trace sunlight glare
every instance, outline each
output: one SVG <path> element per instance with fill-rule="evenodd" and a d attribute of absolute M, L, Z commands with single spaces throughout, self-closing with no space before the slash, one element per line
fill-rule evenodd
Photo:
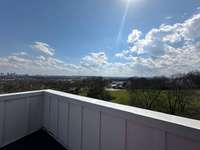
<path fill-rule="evenodd" d="M 125 23 L 128 13 L 129 5 L 131 0 L 125 0 L 127 1 L 123 16 L 121 22 L 121 23 L 117 37 L 116 41 L 116 45 L 118 46 L 121 39 L 121 35 L 123 31 Z"/>
<path fill-rule="evenodd" d="M 130 4 L 134 4 L 140 2 L 142 0 L 121 0 L 124 1 L 126 3 Z"/>
<path fill-rule="evenodd" d="M 140 2 L 144 0 L 121 0 L 127 3 L 124 4 L 126 5 L 125 8 L 123 16 L 121 22 L 120 26 L 116 40 L 116 44 L 117 48 L 120 42 L 122 33 L 124 28 L 128 13 L 129 7 L 132 7 L 132 3 L 133 4 L 138 6 L 139 5 L 135 3 L 142 3 Z"/>

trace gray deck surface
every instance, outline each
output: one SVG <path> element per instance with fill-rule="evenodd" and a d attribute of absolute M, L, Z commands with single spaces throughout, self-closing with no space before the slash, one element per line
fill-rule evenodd
<path fill-rule="evenodd" d="M 50 136 L 45 132 L 45 131 L 42 130 L 38 131 L 17 141 L 6 146 L 0 149 L 1 150 L 41 150 L 66 150 L 66 149 Z"/>

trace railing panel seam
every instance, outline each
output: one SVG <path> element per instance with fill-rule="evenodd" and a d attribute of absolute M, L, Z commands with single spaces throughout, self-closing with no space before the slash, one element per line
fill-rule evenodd
<path fill-rule="evenodd" d="M 59 137 L 59 128 L 58 130 L 59 126 L 58 127 L 59 123 L 59 100 L 60 102 L 59 98 L 60 97 L 56 98 L 57 102 L 57 117 L 55 118 L 57 118 L 56 122 L 57 120 L 56 127 L 56 136 Z"/>
<path fill-rule="evenodd" d="M 67 134 L 68 134 L 67 139 L 67 145 L 68 145 L 70 150 L 71 150 L 70 145 L 69 147 L 70 142 L 69 144 L 69 137 L 70 139 L 69 135 L 70 136 L 69 132 L 70 128 L 70 114 L 71 104 L 69 102 L 68 107 L 68 123 L 67 121 L 68 126 L 67 129 L 68 127 L 67 131 L 68 129 Z"/>
<path fill-rule="evenodd" d="M 102 127 L 102 112 L 100 110 L 99 115 L 100 115 L 99 118 L 99 125 L 100 123 L 99 128 L 99 150 L 101 150 L 102 146 L 101 143 L 102 145 L 101 139 L 102 133 L 101 135 Z"/>
<path fill-rule="evenodd" d="M 128 122 L 126 118 L 125 121 L 125 148 L 123 149 L 127 150 L 127 126 Z"/>
<path fill-rule="evenodd" d="M 3 132 L 2 141 L 2 145 L 4 145 L 6 141 L 5 142 L 6 130 L 6 114 L 7 102 L 3 102 L 4 104 L 4 112 L 3 119 L 4 117 L 3 122 Z"/>
<path fill-rule="evenodd" d="M 27 97 L 26 99 L 27 103 L 27 117 L 28 115 L 27 123 L 28 127 L 27 128 L 27 134 L 29 134 L 30 130 L 30 123 L 31 119 L 30 106 L 30 100 L 28 96 Z"/>
<path fill-rule="evenodd" d="M 167 139 L 167 131 L 165 131 L 165 137 L 164 135 L 165 140 L 164 138 L 164 143 L 165 145 L 164 146 L 165 150 L 168 150 Z"/>
<path fill-rule="evenodd" d="M 83 116 L 84 117 L 83 111 L 84 113 L 84 108 L 85 107 L 81 106 L 81 143 L 80 141 L 81 146 L 81 150 L 83 150 L 83 118 L 84 120 Z"/>

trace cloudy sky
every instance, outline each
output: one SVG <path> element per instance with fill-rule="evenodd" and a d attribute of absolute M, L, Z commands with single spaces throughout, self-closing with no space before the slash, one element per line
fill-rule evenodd
<path fill-rule="evenodd" d="M 93 0 L 58 0 L 54 1 L 46 0 L 0 0 L 0 72 L 15 72 L 21 74 L 62 75 L 118 76 L 149 76 L 168 75 L 187 72 L 200 69 L 200 0 Z"/>

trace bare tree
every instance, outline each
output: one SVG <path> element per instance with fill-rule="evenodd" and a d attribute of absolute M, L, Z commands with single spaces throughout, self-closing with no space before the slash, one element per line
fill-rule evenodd
<path fill-rule="evenodd" d="M 144 98 L 143 101 L 144 107 L 147 109 L 152 109 L 153 105 L 159 100 L 159 95 L 160 97 L 161 90 L 144 90 L 146 91 L 142 91 L 144 92 L 142 93 Z"/>
<path fill-rule="evenodd" d="M 168 109 L 169 113 L 174 114 L 184 114 L 186 111 L 186 107 L 189 106 L 192 100 L 192 90 L 190 90 L 191 84 L 191 83 L 187 78 L 183 77 L 179 77 L 171 80 L 169 90 L 167 90 L 167 96 Z"/>

